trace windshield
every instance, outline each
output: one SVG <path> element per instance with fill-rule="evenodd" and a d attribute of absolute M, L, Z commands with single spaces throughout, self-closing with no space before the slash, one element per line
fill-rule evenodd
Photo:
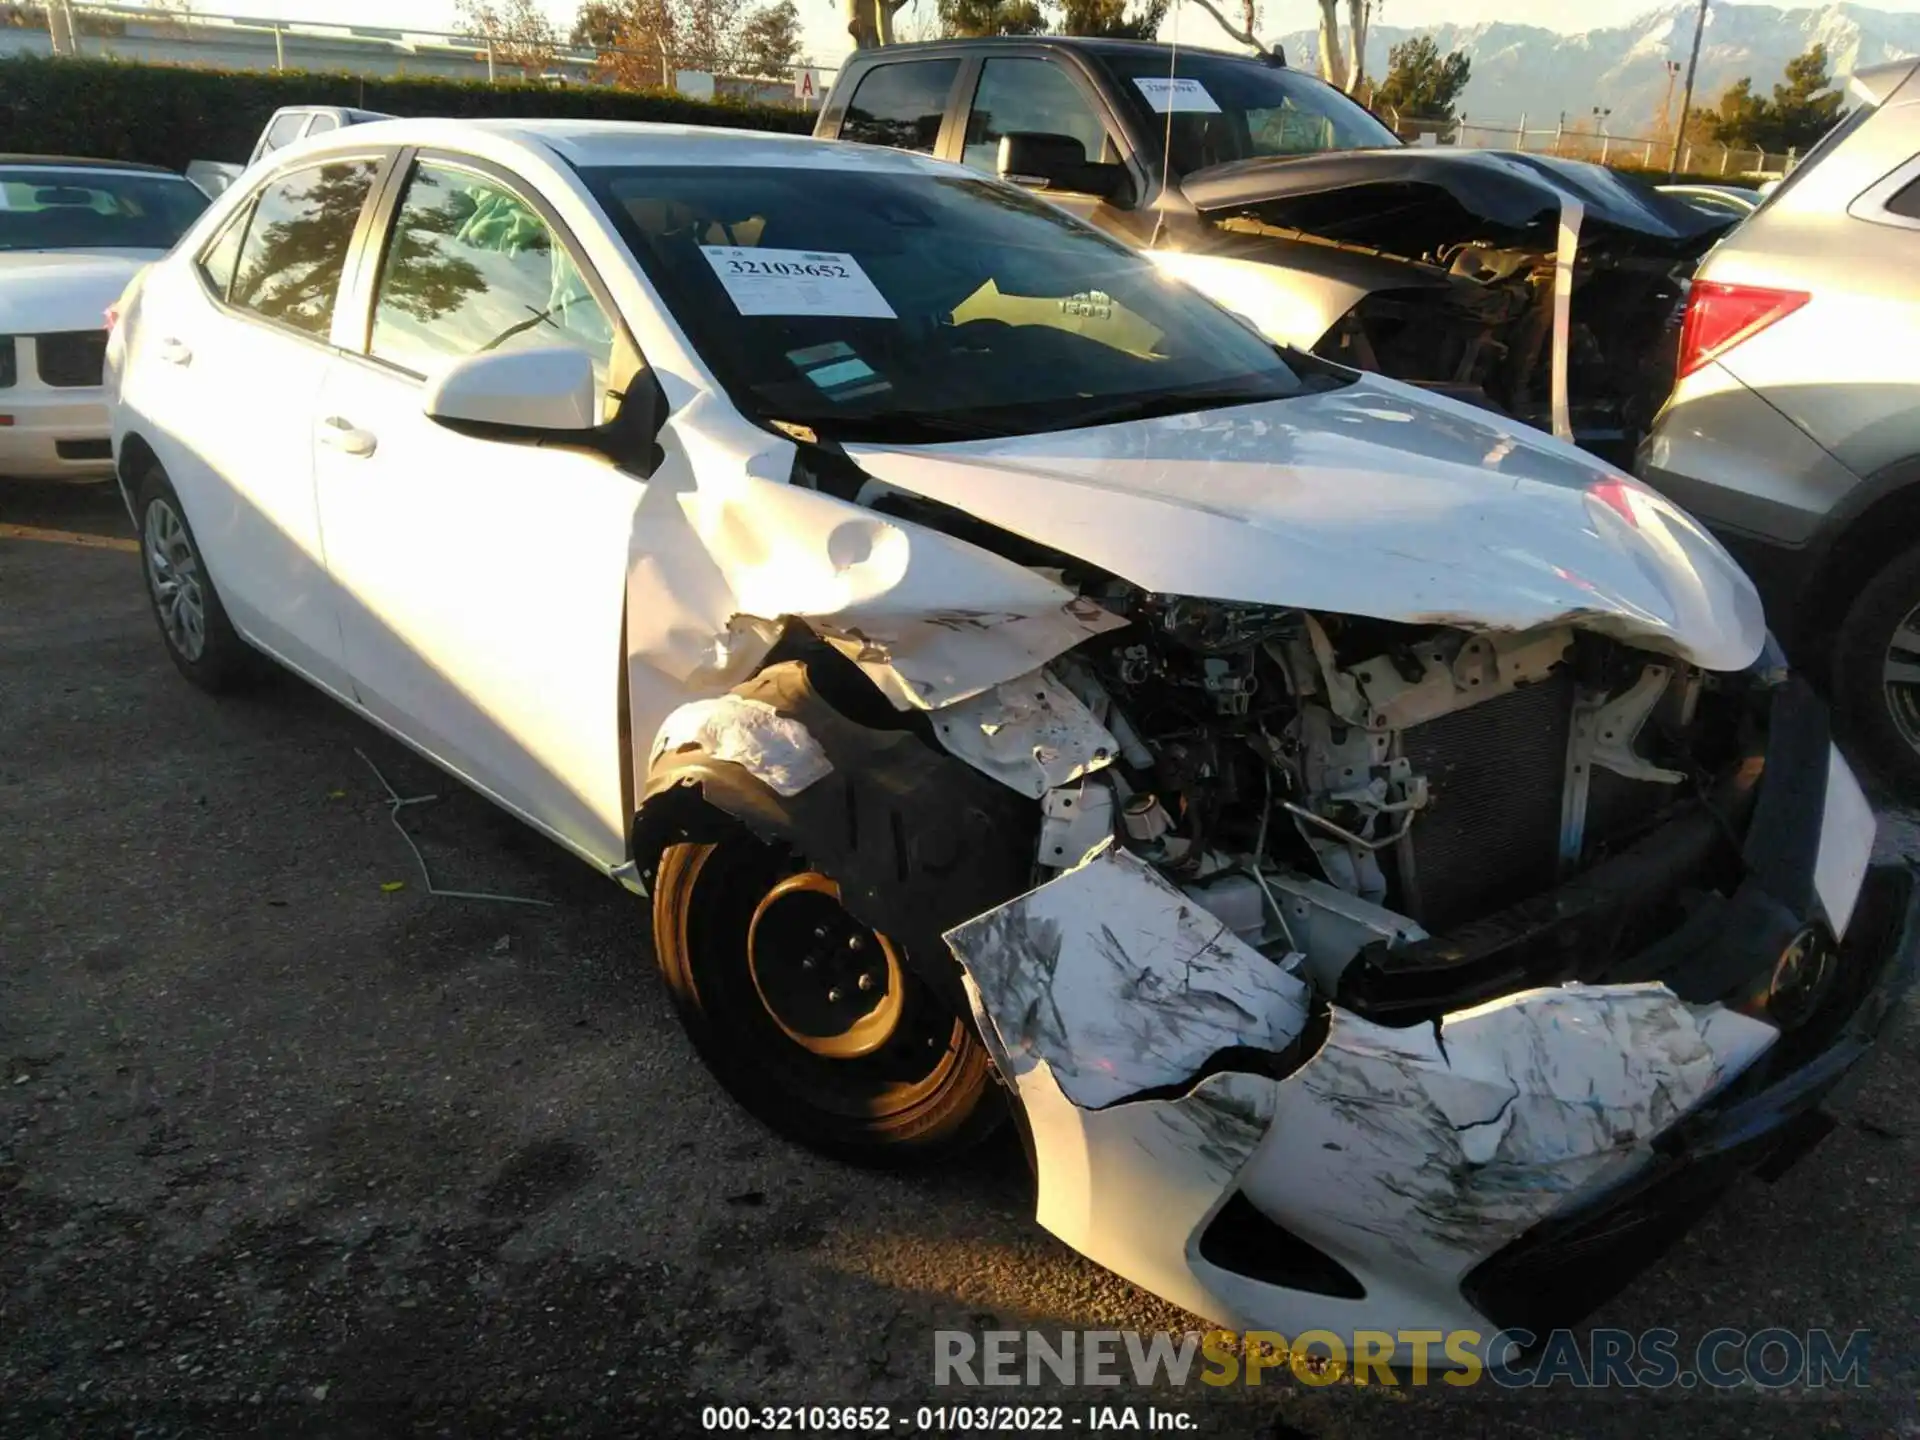
<path fill-rule="evenodd" d="M 44 166 L 0 166 L 0 251 L 126 248 L 168 250 L 210 203 L 205 194 L 184 179 L 156 173 Z"/>
<path fill-rule="evenodd" d="M 1315 77 L 1255 60 L 1204 52 L 1180 51 L 1174 64 L 1163 53 L 1115 51 L 1098 57 L 1117 78 L 1116 89 L 1155 135 L 1168 134 L 1172 174 L 1179 176 L 1217 165 L 1251 159 L 1400 145 L 1396 135 L 1360 105 Z"/>
<path fill-rule="evenodd" d="M 828 167 L 702 167 L 585 170 L 585 177 L 698 350 L 743 411 L 767 421 L 805 425 L 837 437 L 911 441 L 1034 432 L 1281 397 L 1339 383 L 1344 374 L 1280 352 L 1246 325 L 1161 274 L 1150 261 L 1022 190 L 963 174 Z"/>

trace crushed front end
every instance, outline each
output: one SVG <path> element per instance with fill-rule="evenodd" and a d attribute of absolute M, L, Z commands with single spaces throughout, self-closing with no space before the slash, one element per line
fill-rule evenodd
<path fill-rule="evenodd" d="M 1039 1173 L 1039 1219 L 1070 1245 L 1169 1300 L 1242 1328 L 1476 1332 L 1567 1323 L 1592 1308 L 1741 1172 L 1787 1161 L 1820 1134 L 1827 1105 L 1911 975 L 1918 897 L 1905 867 L 1869 868 L 1874 822 L 1812 692 L 1765 656 L 1745 673 L 1717 673 L 1569 623 L 1507 633 L 1166 597 L 1112 582 L 1093 597 L 1129 622 L 1035 672 L 932 715 L 943 746 L 1039 800 L 1038 887 L 949 931 L 980 1026 L 1023 1111 Z"/>

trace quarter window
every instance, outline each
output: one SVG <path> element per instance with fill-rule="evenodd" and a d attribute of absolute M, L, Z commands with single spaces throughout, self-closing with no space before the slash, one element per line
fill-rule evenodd
<path fill-rule="evenodd" d="M 267 185 L 255 205 L 227 296 L 232 305 L 322 339 L 328 334 L 349 246 L 378 168 L 372 160 L 344 160 L 297 170 Z"/>
<path fill-rule="evenodd" d="M 453 167 L 422 163 L 410 178 L 383 265 L 370 342 L 372 355 L 418 375 L 431 374 L 456 359 L 486 351 L 566 345 L 588 352 L 604 390 L 616 330 L 563 245 L 533 207 L 498 183 Z"/>
<path fill-rule="evenodd" d="M 935 151 L 948 99 L 960 66 L 957 58 L 887 64 L 876 67 L 859 84 L 849 104 L 841 131 L 841 139 L 927 153 Z"/>
<path fill-rule="evenodd" d="M 223 301 L 227 299 L 253 207 L 249 203 L 225 226 L 218 237 L 202 254 L 198 264 L 205 281 L 214 294 Z"/>
<path fill-rule="evenodd" d="M 1907 219 L 1920 221 L 1920 178 L 1909 183 L 1887 200 L 1885 207 L 1888 212 Z"/>
<path fill-rule="evenodd" d="M 964 163 L 977 170 L 996 174 L 1000 139 L 1007 133 L 1028 132 L 1067 136 L 1081 142 L 1087 161 L 1103 160 L 1107 134 L 1099 114 L 1067 73 L 1048 60 L 1006 57 L 985 61 L 967 127 Z"/>

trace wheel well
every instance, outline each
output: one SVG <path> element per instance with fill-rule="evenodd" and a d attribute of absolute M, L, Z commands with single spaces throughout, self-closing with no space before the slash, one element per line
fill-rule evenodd
<path fill-rule="evenodd" d="M 703 842 L 744 829 L 758 840 L 788 846 L 840 884 L 845 907 L 865 923 L 900 942 L 917 970 L 962 1010 L 966 999 L 942 936 L 948 928 L 1004 902 L 1030 885 L 1040 810 L 1036 802 L 991 779 L 908 728 L 874 728 L 842 712 L 815 682 L 814 667 L 831 677 L 830 663 L 786 659 L 733 689 L 733 695 L 765 704 L 800 725 L 829 763 L 824 774 L 787 796 L 741 765 L 690 745 L 663 755 L 648 769 L 631 837 L 631 855 L 642 876 L 649 878 L 666 846 L 680 841 Z"/>
<path fill-rule="evenodd" d="M 134 497 L 140 478 L 159 463 L 156 452 L 138 433 L 128 432 L 120 441 L 116 477 L 129 511 L 133 508 Z"/>
<path fill-rule="evenodd" d="M 1837 630 L 1860 591 L 1888 563 L 1920 541 L 1920 462 L 1909 462 L 1899 468 L 1903 483 L 1885 493 L 1852 519 L 1829 544 L 1800 600 L 1806 613 L 1805 634 L 1814 644 L 1823 646 Z"/>

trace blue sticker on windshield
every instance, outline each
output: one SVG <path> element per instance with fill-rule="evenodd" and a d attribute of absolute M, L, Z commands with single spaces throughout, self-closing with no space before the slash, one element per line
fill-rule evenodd
<path fill-rule="evenodd" d="M 856 358 L 838 363 L 818 367 L 807 372 L 807 378 L 822 389 L 831 389 L 872 377 L 875 372 L 864 362 Z"/>
<path fill-rule="evenodd" d="M 824 344 L 788 352 L 788 357 L 815 386 L 831 399 L 844 400 L 891 389 L 890 383 L 882 378 L 843 341 Z"/>

